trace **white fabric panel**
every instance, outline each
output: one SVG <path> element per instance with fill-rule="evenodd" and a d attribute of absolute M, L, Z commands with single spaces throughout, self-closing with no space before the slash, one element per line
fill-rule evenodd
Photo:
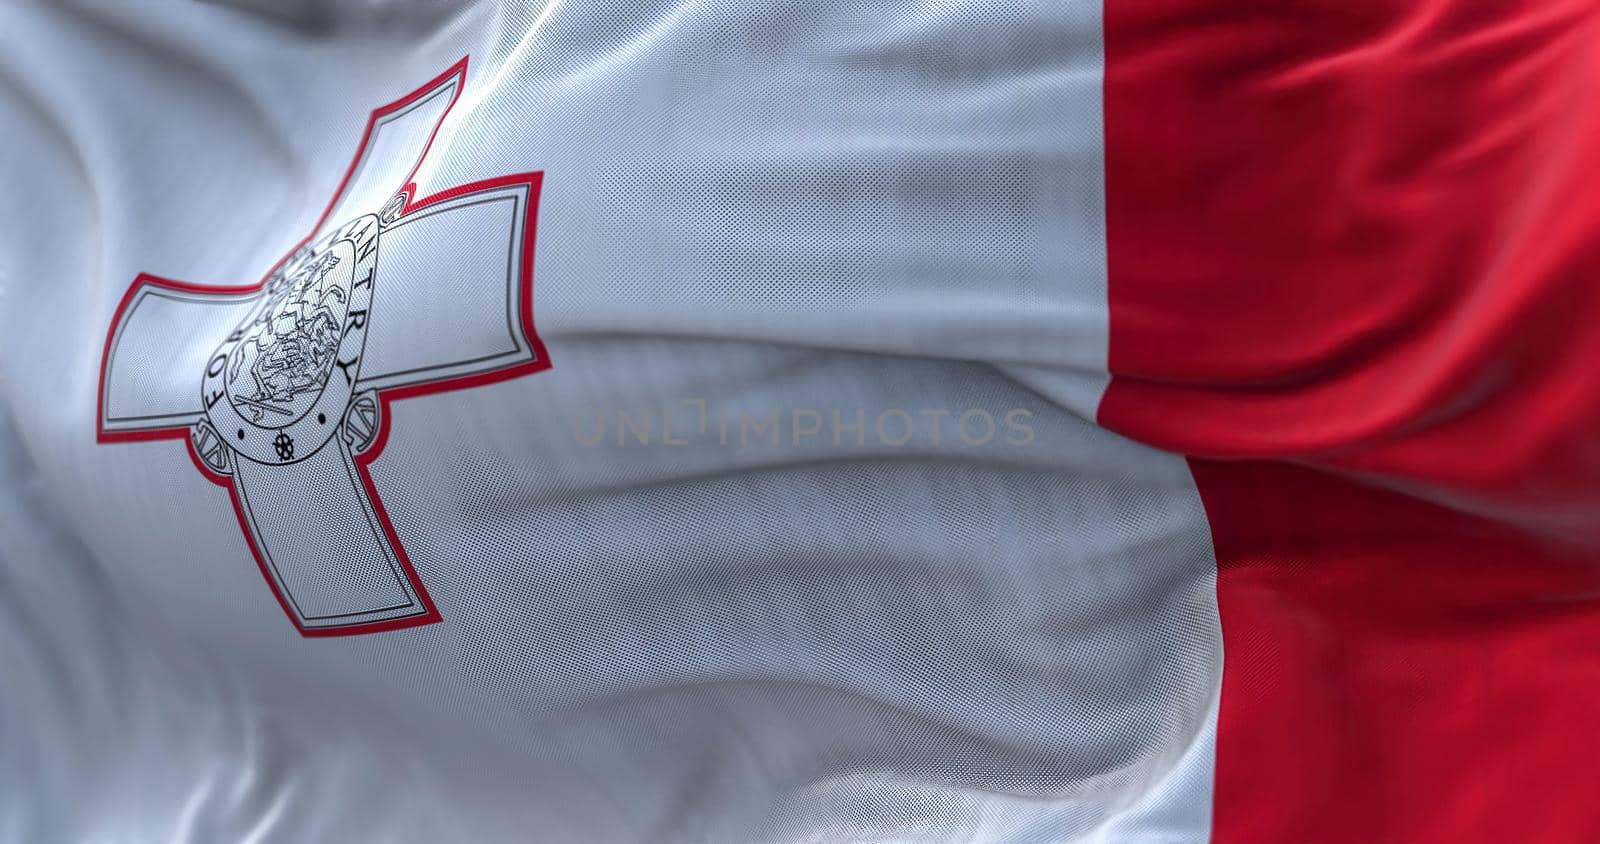
<path fill-rule="evenodd" d="M 0 840 L 1197 841 L 1207 837 L 1221 645 L 1205 516 L 1183 461 L 1122 440 L 1089 422 L 1105 382 L 1106 326 L 1099 2 L 611 2 L 568 0 L 541 4 L 397 4 L 375 17 L 365 4 L 0 6 L 0 180 L 0 741 Z M 440 623 L 334 639 L 301 637 L 258 572 L 226 491 L 194 470 L 181 441 L 95 443 L 97 368 L 112 311 L 138 272 L 214 285 L 252 283 L 312 229 L 344 175 L 371 110 L 405 95 L 470 53 L 467 83 L 416 177 L 421 195 L 507 174 L 543 171 L 532 304 L 553 368 L 512 380 L 391 403 L 388 443 L 369 471 Z M 470 249 L 428 278 L 479 278 Z M 376 213 L 390 190 L 362 188 L 349 213 Z"/>

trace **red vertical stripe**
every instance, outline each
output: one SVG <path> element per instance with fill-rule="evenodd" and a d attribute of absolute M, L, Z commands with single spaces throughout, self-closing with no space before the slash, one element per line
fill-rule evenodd
<path fill-rule="evenodd" d="M 1106 5 L 1106 147 L 1112 383 L 1099 410 L 1103 424 L 1166 449 L 1250 461 L 1193 463 L 1216 539 L 1226 660 L 1218 752 L 1217 841 L 1600 841 L 1600 552 L 1600 336 L 1600 124 L 1600 3 L 1483 0 L 1119 0 Z"/>

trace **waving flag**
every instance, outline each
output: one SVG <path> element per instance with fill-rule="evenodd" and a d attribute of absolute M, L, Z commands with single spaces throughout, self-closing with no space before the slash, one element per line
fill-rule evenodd
<path fill-rule="evenodd" d="M 1586 323 L 1600 307 L 1600 217 L 1588 182 L 1599 156 L 1600 11 L 1578 2 L 818 2 L 11 4 L 0 9 L 0 837 L 3 841 L 509 840 L 584 841 L 1584 842 L 1600 839 L 1590 766 L 1600 750 L 1600 343 Z"/>

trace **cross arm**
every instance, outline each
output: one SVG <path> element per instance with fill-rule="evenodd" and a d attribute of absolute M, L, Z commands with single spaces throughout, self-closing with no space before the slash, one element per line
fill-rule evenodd
<path fill-rule="evenodd" d="M 152 438 L 185 428 L 203 414 L 200 379 L 214 348 L 262 298 L 259 288 L 207 288 L 144 275 L 137 279 L 121 302 L 108 331 L 100 381 L 98 432 L 101 440 Z"/>
<path fill-rule="evenodd" d="M 381 506 L 349 437 L 337 436 L 311 456 L 296 464 L 271 465 L 238 458 L 232 468 L 232 486 L 239 517 L 264 575 L 298 628 L 307 635 L 340 635 L 383 627 L 409 626 L 437 620 L 437 614 L 381 511 Z"/>
<path fill-rule="evenodd" d="M 372 309 L 358 389 L 403 390 L 411 394 L 465 386 L 486 377 L 518 374 L 546 367 L 546 355 L 531 326 L 531 278 L 539 173 L 465 186 L 414 205 L 384 227 L 379 240 Z"/>

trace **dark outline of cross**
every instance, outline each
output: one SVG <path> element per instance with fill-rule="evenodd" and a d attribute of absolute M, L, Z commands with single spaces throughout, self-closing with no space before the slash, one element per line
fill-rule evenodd
<path fill-rule="evenodd" d="M 417 627 L 443 620 L 416 571 L 390 519 L 368 468 L 382 453 L 389 437 L 390 404 L 396 400 L 481 386 L 547 370 L 551 365 L 547 350 L 535 330 L 532 311 L 532 286 L 538 204 L 543 172 L 520 173 L 461 185 L 418 199 L 414 178 L 428 154 L 438 131 L 465 86 L 469 56 L 465 56 L 447 70 L 405 96 L 372 111 L 348 169 L 311 231 L 273 264 L 256 284 L 233 286 L 201 285 L 140 273 L 119 302 L 108 326 L 98 381 L 96 432 L 100 444 L 176 439 L 184 440 L 189 458 L 206 479 L 226 488 L 243 537 L 262 575 L 282 609 L 303 637 L 323 637 L 356 635 Z M 374 139 L 374 129 L 382 118 L 408 106 L 451 80 L 458 77 L 452 97 L 435 122 L 431 134 L 397 194 L 406 197 L 398 217 L 442 202 L 493 189 L 526 185 L 528 193 L 522 236 L 519 273 L 521 329 L 534 357 L 502 368 L 420 383 L 400 384 L 377 390 L 379 405 L 378 428 L 370 445 L 352 458 L 363 489 L 404 574 L 424 611 L 420 614 L 340 626 L 306 627 L 290 606 L 257 545 L 232 477 L 214 472 L 196 452 L 191 432 L 194 421 L 178 426 L 125 431 L 105 431 L 106 376 L 114 338 L 127 308 L 143 288 L 150 287 L 200 294 L 235 296 L 260 291 L 279 268 L 316 237 L 341 199 Z"/>

